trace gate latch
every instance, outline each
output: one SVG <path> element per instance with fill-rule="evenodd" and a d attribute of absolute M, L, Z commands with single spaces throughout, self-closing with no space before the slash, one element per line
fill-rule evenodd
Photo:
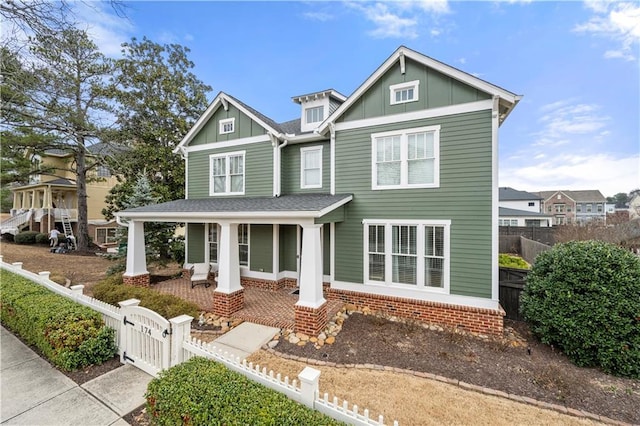
<path fill-rule="evenodd" d="M 127 320 L 126 316 L 124 316 L 123 321 L 124 325 L 132 325 L 132 326 L 136 324 L 132 322 Z"/>

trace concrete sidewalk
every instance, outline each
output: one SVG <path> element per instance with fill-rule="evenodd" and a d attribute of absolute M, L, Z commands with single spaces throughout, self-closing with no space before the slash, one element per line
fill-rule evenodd
<path fill-rule="evenodd" d="M 125 365 L 80 386 L 54 368 L 4 328 L 0 326 L 0 423 L 10 425 L 86 425 L 105 426 L 110 425 L 121 426 L 129 424 L 122 417 L 145 403 L 144 394 L 152 377 L 144 372 L 130 365 Z"/>

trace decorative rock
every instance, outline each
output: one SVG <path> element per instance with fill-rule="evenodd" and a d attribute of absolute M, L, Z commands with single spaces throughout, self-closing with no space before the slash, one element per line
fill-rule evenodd
<path fill-rule="evenodd" d="M 307 341 L 309 340 L 309 336 L 303 333 L 296 333 L 296 337 L 297 337 L 302 341 Z"/>
<path fill-rule="evenodd" d="M 317 337 L 310 337 L 309 340 L 310 342 L 315 343 L 319 340 L 318 339 Z"/>
<path fill-rule="evenodd" d="M 307 342 L 308 341 L 301 341 L 296 344 L 299 346 L 305 346 Z"/>
<path fill-rule="evenodd" d="M 289 342 L 293 344 L 296 344 L 300 342 L 300 340 L 296 335 L 292 334 L 289 337 Z"/>
<path fill-rule="evenodd" d="M 335 342 L 335 338 L 334 336 L 330 336 L 323 342 L 329 345 L 333 344 Z"/>
<path fill-rule="evenodd" d="M 274 348 L 278 345 L 279 341 L 277 340 L 273 340 L 269 342 L 267 343 L 269 344 L 267 344 L 269 348 L 273 349 Z"/>
<path fill-rule="evenodd" d="M 318 335 L 318 340 L 325 340 L 327 336 L 324 332 L 323 332 Z"/>
<path fill-rule="evenodd" d="M 349 312 L 356 311 L 357 309 L 357 307 L 353 304 L 347 304 L 344 306 L 346 311 Z"/>

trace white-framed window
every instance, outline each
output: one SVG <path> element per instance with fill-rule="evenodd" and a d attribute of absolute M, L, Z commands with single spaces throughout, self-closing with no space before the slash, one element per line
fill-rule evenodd
<path fill-rule="evenodd" d="M 450 239 L 451 220 L 415 221 L 393 220 L 373 220 L 364 219 L 364 283 L 383 285 L 407 287 L 449 293 Z"/>
<path fill-rule="evenodd" d="M 321 106 L 311 107 L 305 109 L 305 123 L 313 123 L 320 122 L 324 120 L 324 107 L 322 104 Z"/>
<path fill-rule="evenodd" d="M 377 190 L 405 188 L 433 188 L 439 186 L 439 138 L 440 126 L 430 126 L 425 127 L 378 133 L 372 134 L 372 189 Z"/>
<path fill-rule="evenodd" d="M 219 236 L 219 228 L 218 224 L 214 223 L 208 223 L 207 241 L 209 246 L 209 262 L 214 263 L 218 263 L 218 258 Z"/>
<path fill-rule="evenodd" d="M 316 146 L 312 147 L 300 148 L 301 164 L 301 188 L 305 189 L 316 188 L 322 188 L 322 146 Z"/>
<path fill-rule="evenodd" d="M 391 85 L 389 86 L 390 94 L 390 104 L 392 105 L 405 103 L 417 101 L 419 100 L 419 80 L 416 80 L 408 82 Z"/>
<path fill-rule="evenodd" d="M 238 234 L 239 256 L 239 262 L 241 266 L 249 266 L 249 229 L 250 229 L 248 224 L 238 224 Z"/>
<path fill-rule="evenodd" d="M 116 236 L 117 228 L 95 228 L 95 244 L 103 244 L 112 243 L 116 242 Z"/>
<path fill-rule="evenodd" d="M 108 178 L 112 176 L 111 170 L 106 166 L 102 165 L 98 165 L 96 171 L 97 176 L 100 177 L 104 178 Z"/>
<path fill-rule="evenodd" d="M 218 195 L 244 195 L 245 171 L 245 151 L 239 151 L 230 153 L 210 155 L 210 188 L 209 195 L 213 196 Z"/>
<path fill-rule="evenodd" d="M 535 202 L 528 202 L 528 207 L 533 207 L 535 206 Z"/>
<path fill-rule="evenodd" d="M 223 119 L 219 120 L 219 134 L 226 134 L 233 133 L 235 130 L 235 118 L 230 118 L 226 119 Z"/>

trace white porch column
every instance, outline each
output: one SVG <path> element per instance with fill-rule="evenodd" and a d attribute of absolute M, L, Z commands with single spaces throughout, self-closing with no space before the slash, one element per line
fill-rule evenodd
<path fill-rule="evenodd" d="M 323 296 L 323 261 L 322 256 L 321 233 L 322 224 L 306 224 L 302 226 L 303 230 L 299 280 L 299 299 L 296 305 L 316 309 L 322 306 L 326 301 Z"/>
<path fill-rule="evenodd" d="M 230 294 L 242 289 L 240 278 L 239 249 L 238 246 L 238 223 L 221 223 L 220 237 L 218 268 L 217 287 L 214 291 L 219 293 Z"/>
<path fill-rule="evenodd" d="M 146 262 L 144 231 L 144 222 L 138 221 L 130 221 L 128 228 L 128 244 L 127 251 L 126 270 L 123 275 L 126 277 L 131 277 L 148 274 Z"/>

